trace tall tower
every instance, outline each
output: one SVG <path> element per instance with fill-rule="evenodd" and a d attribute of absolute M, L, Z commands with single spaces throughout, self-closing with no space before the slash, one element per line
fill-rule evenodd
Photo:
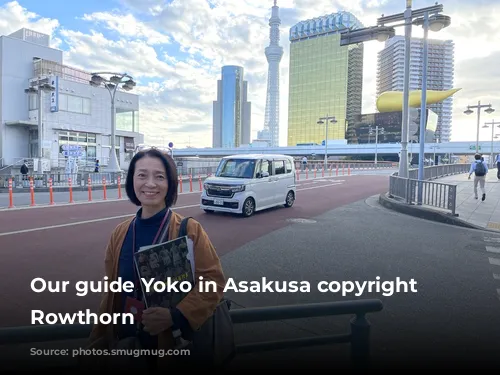
<path fill-rule="evenodd" d="M 279 146 L 279 66 L 283 53 L 283 48 L 279 45 L 280 35 L 279 27 L 281 23 L 279 16 L 279 8 L 277 5 L 277 0 L 274 0 L 274 4 L 271 17 L 269 21 L 270 31 L 270 45 L 265 49 L 265 53 L 268 63 L 268 78 L 266 102 L 264 131 L 259 134 L 259 139 L 266 139 L 271 147 L 275 147 Z"/>

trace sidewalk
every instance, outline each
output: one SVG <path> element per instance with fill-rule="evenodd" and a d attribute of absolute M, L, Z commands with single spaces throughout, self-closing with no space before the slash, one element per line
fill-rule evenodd
<path fill-rule="evenodd" d="M 473 182 L 473 175 L 469 181 L 467 173 L 439 178 L 433 181 L 457 185 L 456 212 L 459 215 L 458 218 L 474 225 L 489 229 L 500 230 L 500 182 L 496 176 L 496 168 L 490 170 L 486 178 L 486 183 L 485 187 L 486 193 L 486 198 L 484 202 L 480 200 L 482 193 L 478 185 L 478 195 L 479 199 L 474 199 Z"/>

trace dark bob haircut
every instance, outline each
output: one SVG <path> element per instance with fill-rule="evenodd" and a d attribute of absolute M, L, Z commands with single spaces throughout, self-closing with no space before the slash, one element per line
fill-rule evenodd
<path fill-rule="evenodd" d="M 125 188 L 127 195 L 131 202 L 138 206 L 142 206 L 136 195 L 134 189 L 134 177 L 137 161 L 145 157 L 157 158 L 161 160 L 166 171 L 168 184 L 168 190 L 165 199 L 166 208 L 172 207 L 177 202 L 178 188 L 178 178 L 177 169 L 173 160 L 172 157 L 160 150 L 154 148 L 138 152 L 133 158 L 130 163 L 128 173 L 126 179 L 126 183 Z"/>

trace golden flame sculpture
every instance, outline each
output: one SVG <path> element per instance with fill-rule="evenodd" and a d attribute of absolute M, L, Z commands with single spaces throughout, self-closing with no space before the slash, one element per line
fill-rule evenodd
<path fill-rule="evenodd" d="M 381 94 L 377 99 L 376 105 L 379 112 L 386 112 L 401 111 L 403 106 L 403 93 L 399 91 L 388 91 Z M 434 104 L 443 101 L 460 90 L 462 90 L 458 88 L 443 91 L 435 90 L 427 90 L 426 95 L 426 104 Z M 416 90 L 409 93 L 409 107 L 418 108 L 421 106 L 421 90 Z"/>

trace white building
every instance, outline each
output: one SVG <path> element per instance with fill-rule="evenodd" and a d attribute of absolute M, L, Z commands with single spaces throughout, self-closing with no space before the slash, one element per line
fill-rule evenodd
<path fill-rule="evenodd" d="M 42 133 L 41 141 L 43 154 L 42 163 L 44 171 L 65 169 L 69 158 L 75 158 L 80 171 L 93 170 L 96 159 L 100 161 L 101 169 L 105 170 L 108 163 L 111 149 L 110 143 L 111 125 L 111 96 L 105 87 L 94 87 L 89 84 L 91 74 L 63 65 L 63 52 L 50 47 L 50 36 L 26 29 L 22 29 L 12 34 L 0 37 L 0 60 L 1 64 L 0 85 L 1 102 L 0 109 L 0 173 L 18 169 L 24 160 L 28 159 L 28 165 L 38 172 L 38 136 L 39 120 L 38 95 L 24 91 L 40 78 L 46 78 L 55 89 L 51 92 L 43 92 L 41 110 Z M 116 151 L 121 168 L 126 170 L 136 144 L 144 143 L 143 135 L 139 133 L 139 96 L 119 89 L 116 94 L 115 102 L 116 112 Z"/>
<path fill-rule="evenodd" d="M 385 91 L 403 91 L 405 50 L 405 41 L 404 36 L 396 36 L 387 40 L 384 48 L 378 53 L 377 90 L 377 97 Z M 427 90 L 447 90 L 453 88 L 454 78 L 454 43 L 450 40 L 435 40 L 429 39 L 427 79 Z M 449 98 L 440 103 L 429 105 L 430 109 L 438 115 L 438 123 L 435 137 L 441 142 L 449 142 L 451 137 L 452 115 L 452 108 L 453 98 Z M 420 90 L 422 86 L 423 48 L 423 39 L 412 38 L 411 45 L 410 72 L 410 90 Z"/>

